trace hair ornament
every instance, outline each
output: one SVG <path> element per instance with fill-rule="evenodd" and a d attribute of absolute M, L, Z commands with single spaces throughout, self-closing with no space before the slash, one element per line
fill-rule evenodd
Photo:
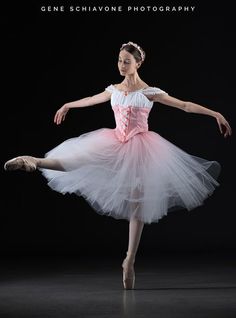
<path fill-rule="evenodd" d="M 127 45 L 131 45 L 136 48 L 139 52 L 141 56 L 141 59 L 143 62 L 145 57 L 143 51 L 140 46 L 133 42 L 130 41 L 127 43 L 122 44 L 121 48 L 119 49 L 121 50 Z"/>

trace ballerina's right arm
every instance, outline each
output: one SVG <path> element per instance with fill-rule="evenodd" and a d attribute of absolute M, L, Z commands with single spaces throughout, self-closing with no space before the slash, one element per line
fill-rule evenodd
<path fill-rule="evenodd" d="M 70 108 L 74 108 L 85 107 L 91 106 L 109 101 L 111 97 L 111 93 L 107 92 L 109 91 L 104 91 L 104 92 L 94 95 L 90 97 L 83 98 L 79 100 L 72 102 L 67 103 L 62 106 L 56 113 L 54 117 L 54 123 L 58 125 L 62 123 L 61 122 L 65 120 L 65 117 Z"/>

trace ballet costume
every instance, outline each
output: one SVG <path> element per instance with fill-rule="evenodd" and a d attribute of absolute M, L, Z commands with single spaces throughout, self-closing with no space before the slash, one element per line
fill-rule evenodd
<path fill-rule="evenodd" d="M 37 158 L 26 156 L 17 157 L 6 162 L 4 166 L 5 170 L 14 170 L 19 169 L 32 172 L 38 168 L 48 181 L 48 185 L 54 190 L 64 194 L 69 193 L 84 197 L 94 210 L 100 214 L 110 216 L 116 219 L 122 219 L 129 220 L 133 217 L 147 224 L 157 222 L 169 212 L 179 209 L 185 209 L 189 211 L 203 204 L 204 200 L 210 196 L 219 184 L 217 180 L 221 167 L 217 161 L 211 161 L 188 154 L 156 133 L 148 130 L 148 117 L 154 103 L 147 97 L 158 94 L 168 94 L 158 87 L 150 87 L 126 93 L 118 89 L 114 85 L 110 85 L 105 89 L 111 93 L 111 106 L 114 113 L 116 128 L 101 128 L 64 141 L 44 156 L 49 159 L 54 159 L 57 164 L 56 170 L 37 167 Z M 123 270 L 123 284 L 125 289 L 134 289 L 135 275 L 133 267 L 135 256 L 127 252 L 127 257 L 122 264 Z"/>
<path fill-rule="evenodd" d="M 64 171 L 51 170 L 43 168 L 38 168 L 46 178 L 50 187 L 54 190 L 64 194 L 71 193 L 84 197 L 91 206 L 97 213 L 119 219 L 130 220 L 132 215 L 147 224 L 156 222 L 170 211 L 181 209 L 191 210 L 203 204 L 204 200 L 212 194 L 214 190 L 219 184 L 216 180 L 220 172 L 220 164 L 216 161 L 211 161 L 191 155 L 182 150 L 156 133 L 148 130 L 148 117 L 153 105 L 148 96 L 168 93 L 156 87 L 150 87 L 126 93 L 118 89 L 114 85 L 110 85 L 105 89 L 111 93 L 111 106 L 115 116 L 116 128 L 101 128 L 64 141 L 45 155 L 47 158 L 58 159 Z"/>

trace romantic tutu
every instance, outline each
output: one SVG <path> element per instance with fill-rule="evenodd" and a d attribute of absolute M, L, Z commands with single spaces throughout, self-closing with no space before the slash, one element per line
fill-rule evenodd
<path fill-rule="evenodd" d="M 83 134 L 65 141 L 47 153 L 45 157 L 57 159 L 65 171 L 57 171 L 41 168 L 42 173 L 48 180 L 48 184 L 53 190 L 63 193 L 73 193 L 79 196 L 83 196 L 95 211 L 103 215 L 107 215 L 117 219 L 123 219 L 130 220 L 131 216 L 135 216 L 145 223 L 156 222 L 169 212 L 178 209 L 185 209 L 190 210 L 203 204 L 204 200 L 212 194 L 214 190 L 219 184 L 216 180 L 220 172 L 220 164 L 215 161 L 210 161 L 188 154 L 156 133 L 148 130 L 148 117 L 153 104 L 147 97 L 154 94 L 168 94 L 164 91 L 155 87 L 151 87 L 131 92 L 127 96 L 112 84 L 105 89 L 111 93 L 111 103 L 116 122 L 116 129 L 103 128 Z"/>

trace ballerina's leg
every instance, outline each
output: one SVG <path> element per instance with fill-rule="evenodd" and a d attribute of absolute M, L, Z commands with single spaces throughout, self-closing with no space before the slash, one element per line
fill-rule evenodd
<path fill-rule="evenodd" d="M 137 218 L 135 213 L 134 212 L 130 219 L 129 224 L 129 234 L 128 249 L 126 257 L 123 262 L 122 264 L 123 270 L 123 284 L 125 289 L 132 289 L 134 288 L 135 278 L 134 266 L 135 258 L 139 245 L 144 225 L 144 222 L 140 220 Z M 137 202 L 131 204 L 136 213 L 140 206 L 140 203 Z"/>
<path fill-rule="evenodd" d="M 133 260 L 135 260 L 135 257 L 137 252 L 141 237 L 142 231 L 144 226 L 144 222 L 138 219 L 134 216 L 132 216 L 129 223 L 129 240 L 128 245 L 127 258 Z"/>
<path fill-rule="evenodd" d="M 17 157 L 7 161 L 4 165 L 4 169 L 7 170 L 23 170 L 29 172 L 35 171 L 38 168 L 43 168 L 53 170 L 64 171 L 64 169 L 59 160 L 55 159 L 43 158 L 38 158 L 30 156 L 20 156 L 18 157 Z"/>
<path fill-rule="evenodd" d="M 61 164 L 59 160 L 55 159 L 41 158 L 37 158 L 37 167 L 39 168 L 43 168 L 53 170 L 61 171 L 65 171 L 65 170 Z"/>

